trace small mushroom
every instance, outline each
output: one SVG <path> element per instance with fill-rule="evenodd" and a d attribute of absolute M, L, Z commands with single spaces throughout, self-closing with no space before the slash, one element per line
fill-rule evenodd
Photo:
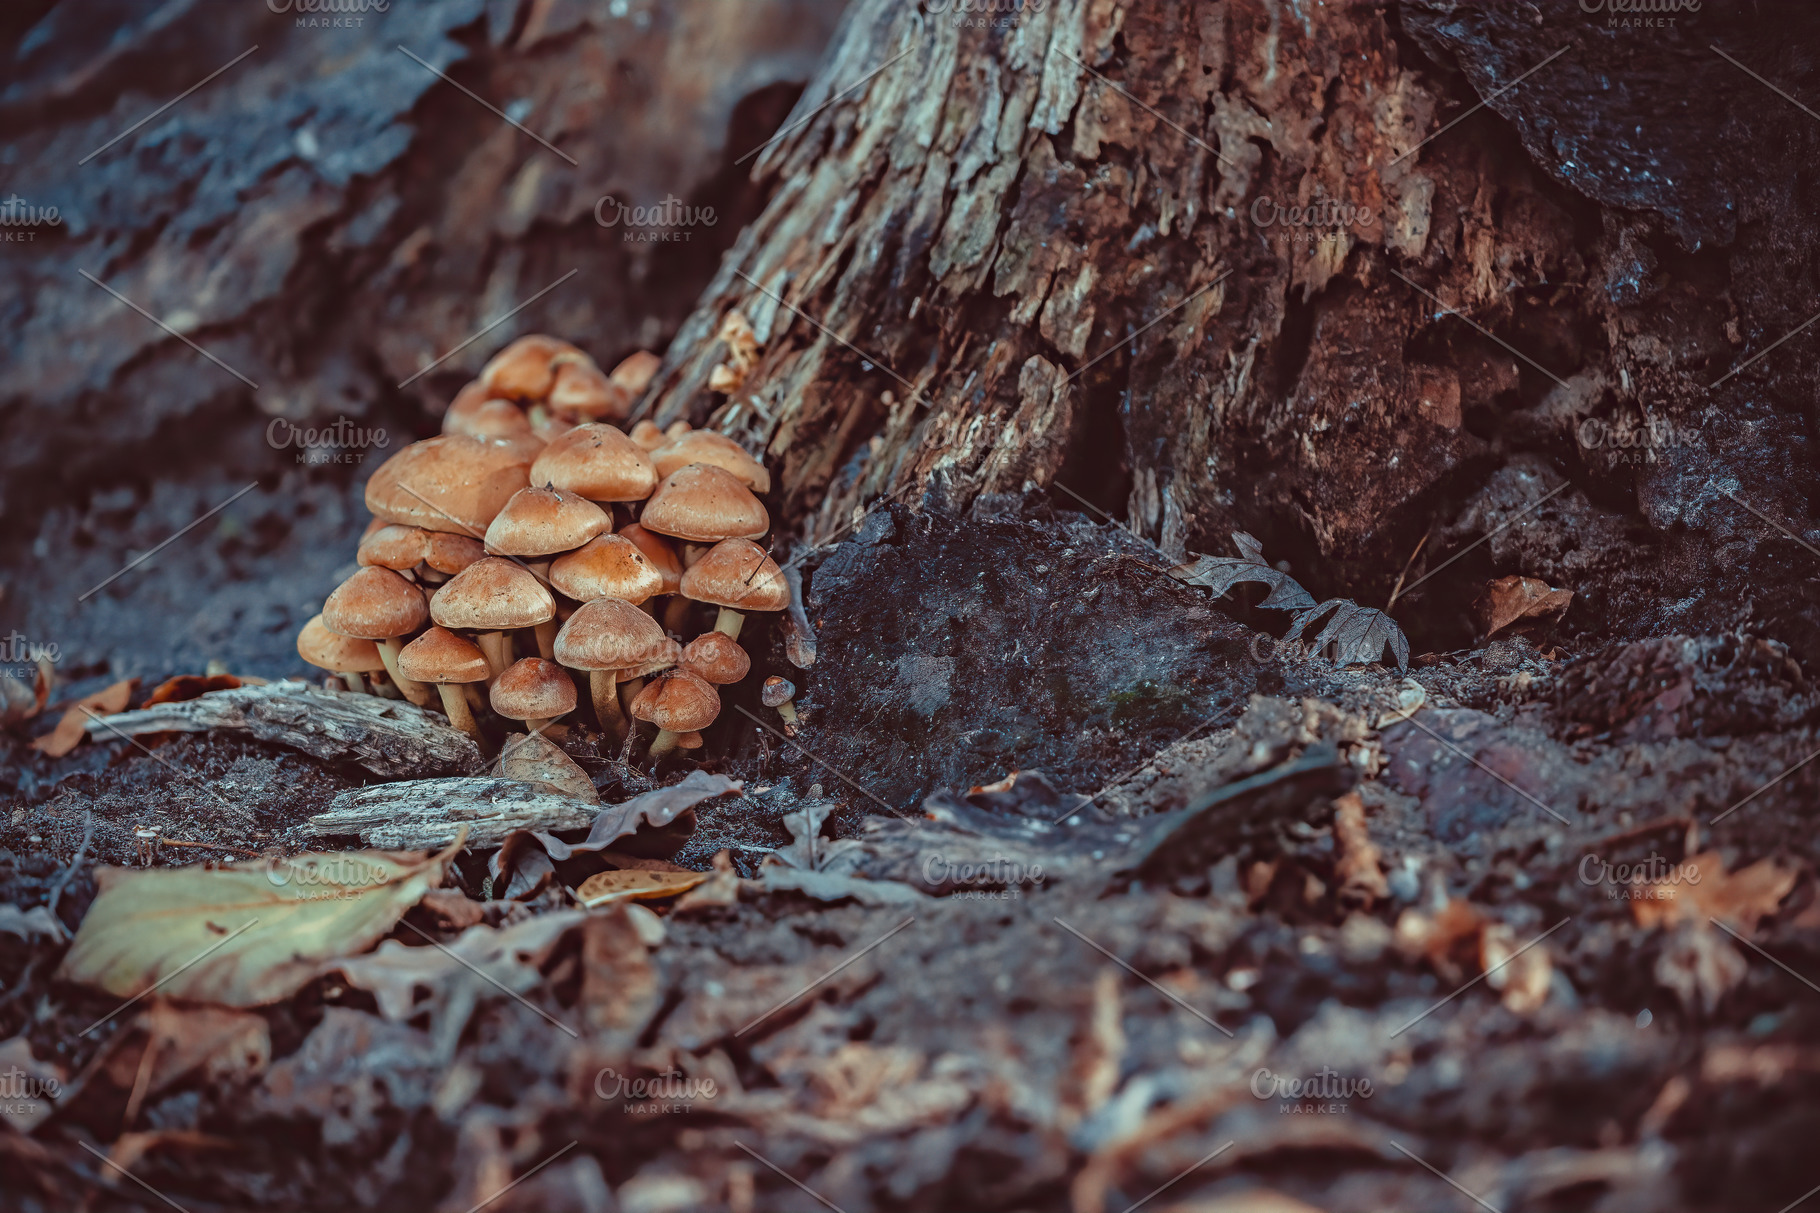
<path fill-rule="evenodd" d="M 484 682 L 488 676 L 488 664 L 480 649 L 465 639 L 440 626 L 433 626 L 406 646 L 399 655 L 398 663 L 405 676 L 416 681 L 435 685 L 452 726 L 466 733 L 484 747 L 484 739 L 473 717 L 460 684 Z"/>
<path fill-rule="evenodd" d="M 421 590 L 392 569 L 374 566 L 361 569 L 334 590 L 325 602 L 320 617 L 326 629 L 337 634 L 376 642 L 386 669 L 401 693 L 413 703 L 424 707 L 429 701 L 429 691 L 401 673 L 398 663 L 402 637 L 409 636 L 423 626 L 430 616 Z"/>
<path fill-rule="evenodd" d="M 682 632 L 688 603 L 680 595 L 681 580 L 685 568 L 676 550 L 670 541 L 637 523 L 629 523 L 618 532 L 620 536 L 635 545 L 659 574 L 662 582 L 652 597 L 668 596 L 668 604 L 661 619 L 667 632 Z M 650 599 L 646 599 L 646 609 L 654 614 Z"/>
<path fill-rule="evenodd" d="M 630 440 L 644 451 L 650 452 L 668 444 L 670 440 L 661 428 L 649 419 L 637 421 L 629 433 Z"/>
<path fill-rule="evenodd" d="M 678 735 L 674 747 L 681 750 L 695 750 L 703 747 L 704 741 L 700 731 L 688 731 Z"/>
<path fill-rule="evenodd" d="M 446 434 L 411 444 L 385 461 L 368 480 L 363 494 L 368 511 L 384 521 L 479 538 L 512 495 L 529 484 L 528 470 L 534 456 L 512 444 L 490 441 L 463 434 Z"/>
<path fill-rule="evenodd" d="M 720 708 L 719 696 L 713 685 L 689 671 L 679 668 L 660 675 L 646 687 L 633 702 L 631 709 L 634 718 L 656 724 L 660 730 L 649 751 L 653 759 L 662 757 L 676 747 L 682 734 L 707 728 L 718 716 Z"/>
<path fill-rule="evenodd" d="M 340 635 L 329 630 L 323 623 L 322 617 L 319 613 L 305 624 L 297 639 L 297 651 L 303 660 L 317 667 L 339 674 L 355 692 L 366 690 L 360 675 L 387 668 L 378 648 L 371 640 Z"/>
<path fill-rule="evenodd" d="M 618 363 L 609 374 L 609 379 L 626 390 L 634 400 L 643 393 L 661 365 L 660 357 L 650 351 L 638 350 Z"/>
<path fill-rule="evenodd" d="M 784 723 L 783 731 L 786 736 L 796 736 L 799 718 L 792 702 L 796 689 L 790 681 L 774 674 L 766 679 L 761 690 L 761 699 L 765 706 L 777 710 Z"/>
<path fill-rule="evenodd" d="M 613 426 L 601 423 L 580 424 L 553 439 L 541 452 L 529 470 L 530 483 L 550 486 L 596 502 L 630 502 L 648 499 L 658 486 L 659 477 L 645 450 Z"/>
<path fill-rule="evenodd" d="M 761 538 L 769 528 L 769 518 L 764 506 L 738 478 L 723 468 L 711 464 L 695 463 L 676 470 L 660 484 L 640 515 L 640 522 L 647 530 L 697 543 L 715 543 L 728 538 Z"/>
<path fill-rule="evenodd" d="M 621 420 L 630 412 L 635 395 L 612 380 L 591 361 L 570 359 L 558 367 L 547 400 L 550 409 L 556 413 L 580 418 L 588 421 Z"/>
<path fill-rule="evenodd" d="M 782 611 L 789 606 L 789 589 L 780 569 L 759 546 L 745 539 L 729 539 L 718 543 L 686 571 L 682 579 L 681 592 L 688 599 L 716 604 L 721 608 L 714 628 L 737 640 L 743 625 L 743 611 Z"/>
<path fill-rule="evenodd" d="M 395 523 L 381 525 L 361 538 L 356 559 L 361 566 L 378 566 L 413 575 L 421 581 L 439 581 L 464 569 L 486 553 L 481 541 L 460 534 L 425 530 L 418 527 Z"/>
<path fill-rule="evenodd" d="M 563 667 L 554 661 L 527 657 L 516 662 L 495 680 L 490 691 L 490 706 L 499 716 L 524 722 L 530 732 L 540 731 L 557 719 L 574 710 L 577 700 L 574 683 Z"/>
<path fill-rule="evenodd" d="M 492 555 L 543 557 L 574 550 L 611 528 L 611 519 L 595 502 L 559 488 L 534 486 L 519 490 L 488 526 L 485 542 L 487 552 Z"/>
<path fill-rule="evenodd" d="M 635 544 L 620 535 L 604 534 L 591 539 L 584 545 L 557 558 L 550 566 L 550 584 L 568 597 L 584 602 L 604 598 L 616 598 L 635 605 L 645 602 L 661 589 L 665 579 Z"/>
<path fill-rule="evenodd" d="M 568 668 L 588 671 L 591 697 L 602 731 L 623 736 L 626 723 L 615 692 L 619 670 L 638 666 L 662 652 L 669 641 L 655 621 L 635 606 L 620 599 L 604 598 L 584 603 L 564 623 L 553 644 L 555 660 Z"/>
<path fill-rule="evenodd" d="M 770 491 L 770 475 L 762 463 L 747 452 L 739 443 L 719 432 L 708 430 L 693 430 L 650 453 L 659 477 L 667 477 L 679 469 L 695 463 L 714 465 L 728 471 L 755 494 L 764 494 Z"/>
<path fill-rule="evenodd" d="M 751 663 L 748 655 L 731 636 L 719 631 L 710 631 L 692 641 L 683 649 L 681 663 L 682 667 L 711 683 L 719 685 L 731 685 L 740 682 L 749 671 Z"/>
<path fill-rule="evenodd" d="M 556 604 L 548 589 L 520 564 L 497 556 L 480 559 L 440 587 L 430 599 L 429 614 L 440 627 L 474 631 L 495 678 L 512 663 L 509 631 L 536 627 L 554 618 Z"/>
<path fill-rule="evenodd" d="M 482 369 L 478 380 L 491 394 L 511 400 L 541 401 L 548 395 L 560 364 L 555 361 L 562 354 L 580 355 L 581 351 L 569 343 L 546 335 L 532 334 L 515 340 L 502 349 Z"/>
<path fill-rule="evenodd" d="M 518 439 L 533 434 L 533 428 L 527 414 L 511 401 L 497 398 L 477 399 L 465 389 L 444 415 L 443 428 L 444 434 L 464 434 L 485 440 Z"/>

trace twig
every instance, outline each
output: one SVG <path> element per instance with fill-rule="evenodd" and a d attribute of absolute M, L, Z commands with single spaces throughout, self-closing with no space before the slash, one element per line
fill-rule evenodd
<path fill-rule="evenodd" d="M 1408 573 L 1425 545 L 1432 532 L 1432 525 L 1418 543 L 1399 575 L 1391 594 L 1384 609 L 1384 613 L 1388 615 L 1394 606 L 1401 591 Z"/>
<path fill-rule="evenodd" d="M 157 840 L 160 845 L 173 846 L 201 849 L 213 849 L 231 852 L 252 858 L 261 858 L 263 853 L 222 844 L 182 841 L 160 835 Z"/>
<path fill-rule="evenodd" d="M 52 887 L 46 903 L 49 914 L 54 918 L 62 892 L 79 868 L 85 857 L 92 840 L 94 821 L 92 809 L 85 810 L 85 831 L 80 845 L 69 866 L 60 876 Z"/>

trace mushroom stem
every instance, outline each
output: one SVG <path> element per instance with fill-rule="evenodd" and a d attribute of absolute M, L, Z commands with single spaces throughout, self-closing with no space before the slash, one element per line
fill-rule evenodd
<path fill-rule="evenodd" d="M 388 675 L 408 701 L 420 707 L 428 707 L 433 695 L 427 685 L 404 677 L 399 671 L 397 658 L 402 646 L 397 638 L 381 639 L 376 642 Z"/>
<path fill-rule="evenodd" d="M 348 690 L 357 693 L 366 693 L 367 689 L 358 671 L 343 671 L 341 676 L 346 684 Z"/>
<path fill-rule="evenodd" d="M 463 692 L 471 710 L 483 710 L 487 705 L 486 698 L 481 692 L 478 686 L 472 683 L 463 685 Z"/>
<path fill-rule="evenodd" d="M 556 718 L 526 718 L 524 722 L 528 735 L 533 735 L 541 733 L 554 723 Z"/>
<path fill-rule="evenodd" d="M 670 600 L 665 608 L 661 622 L 667 633 L 686 634 L 686 629 L 690 600 L 678 593 L 670 596 Z"/>
<path fill-rule="evenodd" d="M 485 683 L 490 688 L 493 682 L 511 663 L 511 651 L 509 639 L 503 631 L 493 631 L 479 634 L 476 638 L 476 643 L 486 658 L 490 673 Z"/>
<path fill-rule="evenodd" d="M 646 683 L 646 679 L 641 676 L 620 683 L 619 692 L 622 706 L 629 714 L 631 702 L 635 699 Z"/>
<path fill-rule="evenodd" d="M 451 725 L 467 734 L 479 744 L 484 744 L 482 736 L 471 713 L 465 696 L 460 686 L 443 683 L 436 686 Z"/>
<path fill-rule="evenodd" d="M 550 660 L 554 657 L 553 644 L 561 625 L 553 618 L 535 626 L 535 635 L 538 652 L 543 659 Z"/>
<path fill-rule="evenodd" d="M 783 730 L 786 736 L 795 736 L 798 731 L 798 724 L 799 718 L 792 701 L 787 700 L 778 705 L 776 709 L 785 724 Z"/>
<path fill-rule="evenodd" d="M 616 692 L 617 670 L 590 670 L 590 688 L 597 719 L 603 732 L 622 737 L 626 730 L 626 718 L 621 709 Z"/>
<path fill-rule="evenodd" d="M 682 735 L 668 730 L 660 730 L 650 747 L 649 754 L 653 759 L 660 759 L 675 749 Z"/>
<path fill-rule="evenodd" d="M 741 631 L 744 617 L 742 613 L 729 607 L 721 606 L 713 630 L 723 632 L 732 639 L 737 640 Z"/>

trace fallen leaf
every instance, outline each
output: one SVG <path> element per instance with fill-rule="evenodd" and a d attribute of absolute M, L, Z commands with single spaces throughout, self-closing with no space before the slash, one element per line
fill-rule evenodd
<path fill-rule="evenodd" d="M 785 814 L 783 821 L 792 838 L 791 843 L 772 852 L 776 860 L 805 871 L 839 870 L 850 871 L 854 852 L 861 844 L 853 839 L 832 840 L 821 838 L 822 826 L 837 806 L 834 802 L 810 802 L 796 812 Z"/>
<path fill-rule="evenodd" d="M 1473 605 L 1473 609 L 1488 638 L 1519 620 L 1532 620 L 1538 622 L 1556 622 L 1565 613 L 1575 594 L 1569 590 L 1552 588 L 1540 579 L 1511 575 L 1488 582 Z"/>
<path fill-rule="evenodd" d="M 215 1006 L 175 1006 L 158 998 L 145 1007 L 124 1029 L 116 1033 L 71 1085 L 63 1105 L 85 1104 L 127 1129 L 133 1125 L 142 1106 L 193 1074 L 200 1073 L 206 1085 L 233 1084 L 259 1077 L 272 1059 L 270 1033 L 266 1020 L 258 1014 Z"/>
<path fill-rule="evenodd" d="M 1721 853 L 1707 851 L 1684 860 L 1661 881 L 1644 885 L 1638 898 L 1631 903 L 1637 924 L 1646 927 L 1718 918 L 1747 936 L 1754 933 L 1761 918 L 1773 916 L 1798 879 L 1799 870 L 1782 856 L 1765 857 L 1735 873 L 1727 873 Z"/>
<path fill-rule="evenodd" d="M 622 901 L 665 898 L 685 892 L 706 881 L 710 874 L 699 872 L 659 872 L 635 870 L 610 870 L 597 873 L 587 879 L 575 892 L 576 900 L 585 907 L 594 908 Z"/>
<path fill-rule="evenodd" d="M 396 939 L 385 940 L 375 952 L 333 960 L 320 967 L 321 972 L 340 972 L 349 984 L 372 993 L 383 1017 L 396 1022 L 410 1020 L 420 1009 L 416 992 L 423 987 L 434 1005 L 446 999 L 451 982 L 467 981 L 481 997 L 504 991 L 520 995 L 542 983 L 541 967 L 567 932 L 580 928 L 588 918 L 584 911 L 572 910 L 530 917 L 503 929 L 482 925 L 471 927 L 450 943 L 440 947 L 408 945 Z"/>
<path fill-rule="evenodd" d="M 1724 995 L 1741 983 L 1748 974 L 1749 962 L 1725 935 L 1704 921 L 1680 922 L 1658 957 L 1653 972 L 1658 983 L 1676 993 L 1684 1008 L 1691 1013 L 1710 1015 L 1716 1010 Z"/>
<path fill-rule="evenodd" d="M 1524 949 L 1519 945 L 1511 928 L 1506 924 L 1494 923 L 1486 926 L 1480 937 L 1480 959 L 1489 986 L 1501 993 L 1503 1006 L 1515 1014 L 1529 1014 L 1540 1008 L 1546 1000 L 1551 981 L 1552 965 L 1545 947 L 1541 942 Z"/>
<path fill-rule="evenodd" d="M 1349 792 L 1335 799 L 1334 838 L 1341 852 L 1335 866 L 1340 883 L 1339 899 L 1342 904 L 1353 908 L 1368 909 L 1376 902 L 1384 900 L 1389 894 L 1387 881 L 1382 870 L 1380 851 L 1370 839 L 1364 806 L 1358 792 Z"/>
<path fill-rule="evenodd" d="M 1409 652 L 1408 641 L 1401 629 L 1389 615 L 1375 609 L 1362 607 L 1349 599 L 1329 599 L 1297 615 L 1283 638 L 1284 643 L 1299 640 L 1307 626 L 1332 610 L 1332 614 L 1323 629 L 1310 645 L 1317 654 L 1333 646 L 1332 660 L 1339 666 L 1382 661 L 1384 649 L 1388 646 L 1400 670 L 1407 670 Z"/>
<path fill-rule="evenodd" d="M 97 868 L 99 891 L 58 974 L 64 979 L 97 987 L 124 999 L 158 986 L 165 997 L 241 1006 L 263 1005 L 288 997 L 317 975 L 325 960 L 361 952 L 381 938 L 442 879 L 444 864 L 465 842 L 465 831 L 447 849 L 428 856 L 377 851 L 306 855 L 282 862 L 232 865 L 206 870 Z"/>
<path fill-rule="evenodd" d="M 586 772 L 561 748 L 540 733 L 529 733 L 507 738 L 492 773 L 502 778 L 536 784 L 592 804 L 599 805 L 600 795 Z"/>
<path fill-rule="evenodd" d="M 1410 718 L 1426 704 L 1426 693 L 1424 688 L 1413 679 L 1405 678 L 1397 691 L 1397 709 L 1380 714 L 1375 726 L 1379 731 L 1395 724 Z"/>
<path fill-rule="evenodd" d="M 1448 981 L 1460 981 L 1471 963 L 1479 959 L 1476 943 L 1486 921 L 1465 899 L 1453 898 L 1432 917 L 1412 908 L 1404 911 L 1397 921 L 1394 936 L 1397 949 L 1412 958 L 1425 960 Z"/>
<path fill-rule="evenodd" d="M 142 706 L 147 707 L 162 703 L 191 700 L 214 691 L 237 689 L 243 685 L 242 680 L 231 675 L 221 674 L 204 676 L 188 675 L 173 677 L 156 687 Z"/>
<path fill-rule="evenodd" d="M 693 769 L 680 783 L 642 794 L 618 805 L 604 807 L 594 819 L 588 837 L 582 842 L 566 843 L 546 831 L 532 831 L 553 860 L 565 860 L 578 853 L 604 850 L 620 838 L 636 833 L 641 826 L 664 827 L 701 802 L 724 795 L 742 793 L 743 782 Z"/>
<path fill-rule="evenodd" d="M 1216 597 L 1223 597 L 1234 585 L 1249 582 L 1261 583 L 1271 588 L 1259 607 L 1283 610 L 1304 610 L 1317 607 L 1314 597 L 1288 574 L 1277 569 L 1264 559 L 1261 546 L 1255 538 L 1243 532 L 1233 532 L 1232 537 L 1240 553 L 1238 557 L 1201 556 L 1191 562 L 1179 565 L 1170 570 L 1170 575 L 1188 584 L 1209 588 Z"/>
<path fill-rule="evenodd" d="M 22 912 L 16 905 L 8 903 L 0 903 L 0 932 L 11 934 L 30 942 L 41 938 L 60 943 L 68 934 L 61 921 L 57 919 L 44 904 Z"/>
<path fill-rule="evenodd" d="M 604 913 L 590 915 L 583 929 L 581 1002 L 583 1016 L 590 1030 L 619 1035 L 623 1047 L 630 1048 L 663 999 L 658 974 L 649 956 L 649 950 L 631 910 L 649 914 L 641 907 L 625 904 Z"/>
<path fill-rule="evenodd" d="M 485 908 L 482 903 L 473 900 L 460 890 L 452 889 L 433 889 L 426 893 L 421 904 L 446 930 L 464 930 L 483 921 L 485 916 Z"/>
<path fill-rule="evenodd" d="M 125 679 L 89 696 L 84 697 L 68 708 L 51 732 L 34 740 L 32 747 L 53 758 L 65 756 L 75 748 L 86 734 L 86 727 L 92 716 L 111 715 L 125 710 L 138 679 Z"/>
<path fill-rule="evenodd" d="M 684 895 L 671 912 L 676 915 L 685 915 L 728 909 L 737 904 L 743 883 L 733 865 L 729 851 L 723 848 L 712 857 L 714 872 L 707 881 Z"/>
<path fill-rule="evenodd" d="M 767 863 L 762 870 L 762 884 L 769 891 L 799 892 L 818 900 L 830 902 L 851 899 L 868 906 L 912 906 L 927 903 L 930 898 L 910 885 L 890 880 L 873 880 L 826 871 L 803 870 L 780 864 Z"/>

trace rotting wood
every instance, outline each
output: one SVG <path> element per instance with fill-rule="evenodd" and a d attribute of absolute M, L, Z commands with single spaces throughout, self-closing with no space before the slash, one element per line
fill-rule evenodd
<path fill-rule="evenodd" d="M 369 845 L 389 849 L 408 849 L 446 845 L 463 825 L 468 827 L 468 846 L 479 848 L 493 847 L 514 830 L 552 831 L 589 828 L 596 814 L 595 806 L 537 784 L 503 779 L 454 777 L 383 784 L 343 792 L 335 798 L 327 812 L 312 816 L 299 832 L 310 837 L 354 835 Z"/>
<path fill-rule="evenodd" d="M 381 778 L 400 779 L 477 771 L 483 758 L 473 741 L 431 714 L 408 703 L 361 694 L 331 691 L 299 681 L 289 680 L 258 686 L 247 686 L 89 720 L 85 730 L 98 741 L 165 732 L 243 731 L 262 741 L 288 746 L 327 761 L 352 761 Z"/>

